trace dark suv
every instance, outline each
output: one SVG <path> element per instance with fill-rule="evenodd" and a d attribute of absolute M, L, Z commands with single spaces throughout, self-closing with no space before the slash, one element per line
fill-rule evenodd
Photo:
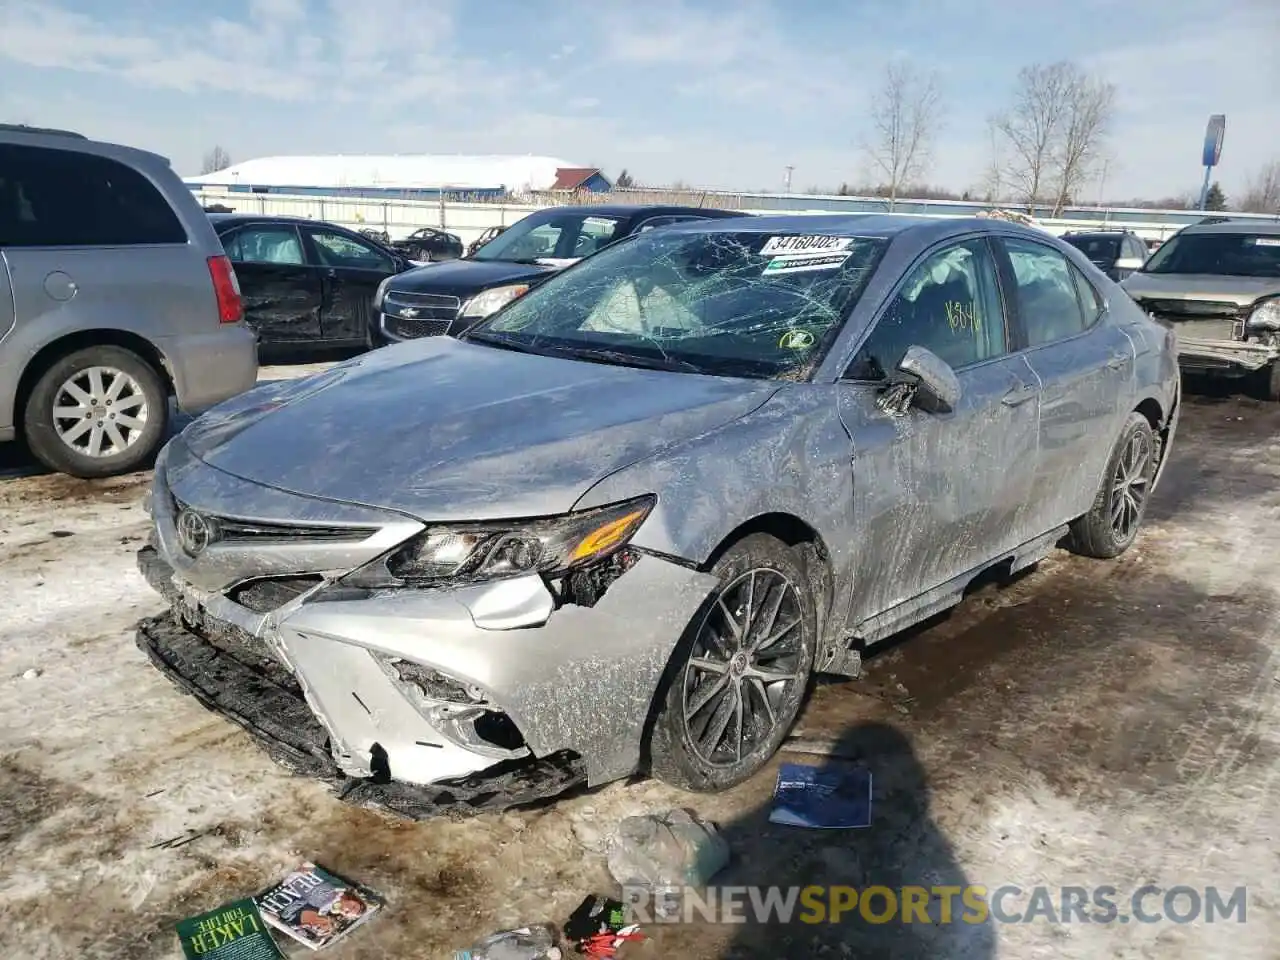
<path fill-rule="evenodd" d="M 433 263 L 384 280 L 374 298 L 370 341 L 375 346 L 433 335 L 458 334 L 568 266 L 606 246 L 635 233 L 678 222 L 745 216 L 741 212 L 721 209 L 669 206 L 551 206 L 525 216 L 467 258 Z"/>
<path fill-rule="evenodd" d="M 1061 239 L 1082 251 L 1088 259 L 1113 280 L 1119 282 L 1141 268 L 1149 254 L 1147 242 L 1129 230 L 1099 230 L 1095 231 L 1074 231 L 1066 233 Z"/>

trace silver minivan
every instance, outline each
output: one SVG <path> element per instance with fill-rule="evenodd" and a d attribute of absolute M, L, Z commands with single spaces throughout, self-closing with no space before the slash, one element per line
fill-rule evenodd
<path fill-rule="evenodd" d="M 70 132 L 0 124 L 0 441 L 25 440 L 35 457 L 52 469 L 85 478 L 119 474 L 145 466 L 169 434 L 170 397 L 183 412 L 197 412 L 245 391 L 257 381 L 256 339 L 245 323 L 235 272 L 203 210 L 164 157 L 140 150 L 94 141 Z"/>

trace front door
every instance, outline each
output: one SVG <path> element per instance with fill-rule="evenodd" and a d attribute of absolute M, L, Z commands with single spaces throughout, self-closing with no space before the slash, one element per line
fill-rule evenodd
<path fill-rule="evenodd" d="M 314 342 L 321 339 L 321 278 L 317 269 L 307 263 L 300 235 L 293 226 L 269 223 L 251 223 L 222 236 L 224 249 L 234 265 L 245 309 L 245 322 L 259 334 L 260 343 L 290 345 Z"/>
<path fill-rule="evenodd" d="M 1040 384 L 1039 458 L 1035 478 L 1036 499 L 1046 530 L 1084 514 L 1093 502 L 1113 441 L 1134 404 L 1135 353 L 1131 339 L 1110 321 L 1102 295 L 1064 255 L 1048 245 L 1025 239 L 1004 238 L 1001 242 L 1008 256 L 1006 276 L 1015 292 L 1013 299 L 1026 347 L 1025 355 Z"/>
<path fill-rule="evenodd" d="M 934 250 L 914 268 L 876 322 L 839 389 L 839 413 L 853 441 L 854 517 L 864 537 L 853 548 L 857 557 L 851 625 L 879 615 L 1010 550 L 1032 536 L 1026 514 L 1037 457 L 1037 389 L 1034 375 L 1022 357 L 1010 354 L 1006 321 L 993 250 L 979 237 Z M 913 406 L 900 416 L 882 410 L 876 402 L 902 355 L 914 344 L 928 348 L 954 368 L 963 390 L 955 410 L 931 413 Z"/>
<path fill-rule="evenodd" d="M 324 285 L 321 325 L 324 338 L 328 342 L 365 343 L 369 328 L 373 297 L 380 282 L 397 271 L 395 261 L 372 244 L 354 236 L 320 227 L 307 227 L 307 231 L 315 261 L 322 274 Z"/>

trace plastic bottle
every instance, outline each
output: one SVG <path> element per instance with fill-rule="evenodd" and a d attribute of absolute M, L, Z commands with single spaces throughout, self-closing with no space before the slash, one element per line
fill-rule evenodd
<path fill-rule="evenodd" d="M 562 953 L 556 944 L 556 935 L 550 928 L 543 926 L 530 926 L 517 929 L 497 932 L 476 943 L 470 950 L 455 951 L 455 960 L 561 960 Z"/>

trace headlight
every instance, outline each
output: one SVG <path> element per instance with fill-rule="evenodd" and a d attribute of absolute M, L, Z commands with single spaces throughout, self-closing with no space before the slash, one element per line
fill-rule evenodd
<path fill-rule="evenodd" d="M 1252 330 L 1269 331 L 1280 331 L 1280 297 L 1273 297 L 1260 304 L 1252 311 L 1247 322 L 1248 328 Z"/>
<path fill-rule="evenodd" d="M 395 275 L 391 275 L 380 282 L 375 292 L 372 304 L 374 310 L 378 310 L 381 308 L 388 286 L 395 277 Z"/>
<path fill-rule="evenodd" d="M 484 523 L 432 526 L 387 556 L 382 566 L 399 583 L 425 584 L 454 580 L 487 580 L 536 572 L 553 577 L 606 557 L 625 546 L 653 508 L 657 498 L 648 496 L 594 509 L 552 518 L 512 523 Z M 372 584 L 370 576 L 360 571 L 347 581 L 355 585 Z"/>
<path fill-rule="evenodd" d="M 486 290 L 472 298 L 464 305 L 459 315 L 462 318 L 482 318 L 488 316 L 524 294 L 530 289 L 530 284 L 515 284 Z"/>

